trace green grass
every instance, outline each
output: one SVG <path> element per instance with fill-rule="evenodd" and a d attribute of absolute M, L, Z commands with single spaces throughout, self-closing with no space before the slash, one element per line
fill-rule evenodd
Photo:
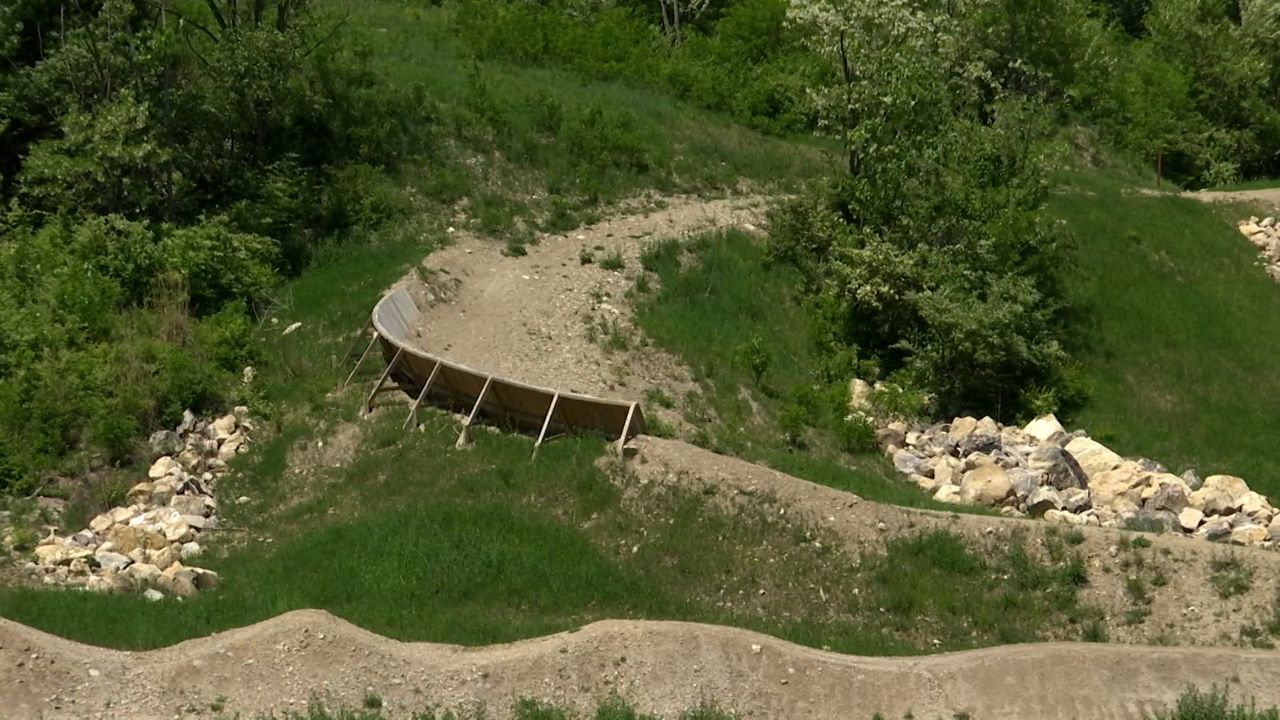
<path fill-rule="evenodd" d="M 1195 687 L 1189 687 L 1180 695 L 1174 708 L 1156 713 L 1152 720 L 1280 720 L 1280 709 L 1274 708 L 1259 709 L 1251 699 L 1247 704 L 1233 702 L 1227 687 L 1213 686 L 1209 691 L 1203 691 Z"/>
<path fill-rule="evenodd" d="M 661 240 L 648 248 L 642 258 L 642 269 L 657 276 L 659 288 L 650 293 L 635 293 L 637 323 L 655 344 L 673 351 L 692 369 L 701 391 L 678 402 L 686 420 L 701 431 L 693 440 L 717 450 L 764 464 L 799 477 L 884 502 L 943 510 L 972 512 L 981 510 L 938 503 L 900 477 L 877 453 L 843 452 L 838 434 L 845 420 L 848 378 L 824 378 L 823 361 L 805 311 L 796 298 L 799 279 L 789 266 L 769 263 L 762 242 L 740 231 L 699 236 L 689 241 Z M 788 442 L 787 431 L 797 437 Z"/>
<path fill-rule="evenodd" d="M 1124 179 L 1096 171 L 1067 175 L 1071 189 L 1053 196 L 1050 209 L 1074 231 L 1077 244 L 1067 286 L 1079 310 L 1075 319 L 1076 355 L 1091 386 L 1087 405 L 1065 418 L 1070 425 L 1084 428 L 1123 455 L 1153 457 L 1176 471 L 1195 466 L 1202 474 L 1227 473 L 1244 477 L 1255 490 L 1274 496 L 1280 493 L 1280 456 L 1265 429 L 1275 420 L 1274 398 L 1280 395 L 1280 375 L 1273 370 L 1280 351 L 1280 288 L 1257 268 L 1255 250 L 1235 229 L 1235 220 L 1250 213 L 1246 208 L 1214 206 L 1178 197 L 1152 197 L 1135 194 Z"/>

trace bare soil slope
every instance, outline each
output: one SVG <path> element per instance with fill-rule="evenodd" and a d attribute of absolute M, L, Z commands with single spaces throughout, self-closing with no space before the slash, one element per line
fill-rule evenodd
<path fill-rule="evenodd" d="M 877 711 L 888 717 L 950 718 L 960 710 L 982 720 L 1005 718 L 1137 718 L 1172 701 L 1187 684 L 1231 683 L 1237 697 L 1252 696 L 1264 704 L 1280 703 L 1280 655 L 1256 651 L 1058 644 L 1037 644 L 918 658 L 854 658 L 809 649 L 738 629 L 673 622 L 606 621 L 571 632 L 513 644 L 475 649 L 387 640 L 320 611 L 298 611 L 252 626 L 146 653 L 129 653 L 85 647 L 0 619 L 0 714 L 7 718 L 153 718 L 208 714 L 210 705 L 225 697 L 225 713 L 246 715 L 304 709 L 311 697 L 356 707 L 368 692 L 379 695 L 392 716 L 430 705 L 453 707 L 484 702 L 492 717 L 506 717 L 515 698 L 532 697 L 586 711 L 613 691 L 631 700 L 643 710 L 673 715 L 707 700 L 763 718 L 869 718 Z"/>

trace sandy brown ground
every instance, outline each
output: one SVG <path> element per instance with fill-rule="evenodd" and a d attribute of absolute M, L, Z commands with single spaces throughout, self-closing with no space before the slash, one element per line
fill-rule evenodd
<path fill-rule="evenodd" d="M 1230 203 L 1234 202 L 1245 203 L 1254 203 L 1266 206 L 1273 206 L 1280 207 L 1280 188 L 1266 188 L 1268 189 L 1229 191 L 1207 191 L 1185 192 L 1181 196 L 1208 202 Z"/>
<path fill-rule="evenodd" d="M 478 649 L 387 640 L 320 611 L 298 611 L 252 626 L 150 652 L 130 653 L 88 648 L 0 619 L 0 713 L 7 718 L 153 718 L 210 715 L 209 705 L 224 698 L 224 713 L 245 715 L 303 709 L 312 697 L 355 708 L 369 692 L 381 697 L 389 714 L 402 715 L 429 704 L 454 707 L 485 703 L 491 717 L 507 717 L 513 699 L 532 697 L 585 711 L 614 691 L 644 710 L 672 716 L 707 699 L 758 718 L 869 718 L 878 711 L 888 717 L 951 718 L 961 710 L 980 720 L 1007 718 L 1138 718 L 1171 702 L 1186 685 L 1230 684 L 1237 697 L 1251 696 L 1266 704 L 1280 703 L 1280 654 L 1259 651 L 1064 644 L 1037 644 L 916 658 L 857 658 L 809 649 L 739 629 L 674 622 L 605 621 L 550 637 Z"/>
<path fill-rule="evenodd" d="M 644 388 L 661 387 L 668 391 L 689 386 L 688 373 L 673 356 L 652 347 L 638 348 L 625 295 L 640 268 L 640 253 L 656 240 L 733 227 L 753 231 L 764 221 L 765 200 L 755 197 L 714 200 L 675 197 L 654 208 L 608 219 L 564 234 L 543 237 L 522 257 L 507 257 L 497 243 L 464 235 L 450 246 L 427 257 L 418 274 L 424 285 L 416 294 L 427 303 L 417 337 L 424 348 L 477 369 L 534 384 L 603 397 L 639 401 Z M 614 323 L 633 345 L 627 350 L 607 350 L 602 339 Z M 623 258 L 622 270 L 605 269 L 600 262 L 615 252 Z M 583 264 L 580 254 L 590 252 L 593 262 Z"/>

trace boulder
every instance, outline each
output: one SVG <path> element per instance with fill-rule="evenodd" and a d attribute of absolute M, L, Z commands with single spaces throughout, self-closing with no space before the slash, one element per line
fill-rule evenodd
<path fill-rule="evenodd" d="M 219 581 L 219 577 L 217 573 L 213 571 L 200 568 L 190 568 L 195 575 L 194 580 L 195 587 L 199 590 L 208 590 L 217 587 Z"/>
<path fill-rule="evenodd" d="M 954 419 L 947 438 L 957 449 L 958 454 L 962 457 L 966 457 L 974 453 L 989 453 L 996 449 L 1000 446 L 1000 429 L 997 423 L 989 417 L 985 417 L 979 420 L 967 417 Z"/>
<path fill-rule="evenodd" d="M 161 574 L 161 569 L 152 564 L 135 562 L 124 570 L 122 574 L 131 580 L 139 586 L 144 586 L 153 583 Z"/>
<path fill-rule="evenodd" d="M 1212 541 L 1219 541 L 1228 537 L 1232 530 L 1230 522 L 1223 518 L 1217 517 L 1208 520 L 1202 524 L 1200 528 L 1195 532 L 1195 536 Z"/>
<path fill-rule="evenodd" d="M 1232 529 L 1230 533 L 1230 542 L 1239 545 L 1256 545 L 1266 540 L 1268 536 L 1268 531 L 1265 527 L 1254 524 L 1248 524 Z"/>
<path fill-rule="evenodd" d="M 848 408 L 851 412 L 865 411 L 870 409 L 870 400 L 872 392 L 872 388 L 870 384 L 863 380 L 858 378 L 853 378 L 849 384 L 849 391 L 850 397 Z"/>
<path fill-rule="evenodd" d="M 126 524 L 139 513 L 132 507 L 118 507 L 108 511 L 113 524 Z"/>
<path fill-rule="evenodd" d="M 153 483 L 144 481 L 136 484 L 130 488 L 126 495 L 128 502 L 149 502 L 154 488 Z"/>
<path fill-rule="evenodd" d="M 113 543 L 117 552 L 128 555 L 133 549 L 153 550 L 167 546 L 168 542 L 164 534 L 141 524 L 137 525 L 117 526 L 108 534 L 108 540 Z"/>
<path fill-rule="evenodd" d="M 1043 516 L 1048 510 L 1062 510 L 1062 501 L 1059 491 L 1052 487 L 1044 486 L 1035 489 L 1028 498 L 1026 503 L 1027 513 L 1034 517 Z"/>
<path fill-rule="evenodd" d="M 204 516 L 208 514 L 206 505 L 202 497 L 195 495 L 175 495 L 170 500 L 169 507 L 173 508 L 183 515 L 193 515 Z"/>
<path fill-rule="evenodd" d="M 936 501 L 951 504 L 959 504 L 963 502 L 961 494 L 961 487 L 951 484 L 941 486 L 934 494 L 932 498 Z"/>
<path fill-rule="evenodd" d="M 1102 444 L 1087 437 L 1075 437 L 1065 447 L 1066 451 L 1074 458 L 1091 483 L 1096 474 L 1112 470 L 1123 462 L 1123 458 Z"/>
<path fill-rule="evenodd" d="M 961 497 L 964 502 L 992 507 L 1000 505 L 1013 494 L 1013 486 L 1006 470 L 998 465 L 987 465 L 970 471 L 965 474 L 961 484 Z"/>
<path fill-rule="evenodd" d="M 148 472 L 148 477 L 153 480 L 159 479 L 176 472 L 181 471 L 182 468 L 173 457 L 167 455 L 159 458 L 153 463 Z"/>
<path fill-rule="evenodd" d="M 1191 493 L 1188 499 L 1190 505 L 1201 510 L 1207 515 L 1229 515 L 1235 513 L 1239 508 L 1239 503 L 1229 492 L 1209 485 L 1206 480 L 1206 485 L 1200 489 Z"/>
<path fill-rule="evenodd" d="M 166 430 L 161 430 L 152 434 L 148 440 L 152 458 L 175 455 L 183 449 L 184 445 L 182 439 L 177 432 Z"/>
<path fill-rule="evenodd" d="M 1045 485 L 1043 473 L 1016 467 L 1006 470 L 1013 488 L 1014 496 L 1020 499 L 1026 499 L 1040 486 Z"/>
<path fill-rule="evenodd" d="M 1187 469 L 1180 477 L 1192 492 L 1199 489 L 1203 486 L 1203 481 L 1195 469 Z"/>
<path fill-rule="evenodd" d="M 935 459 L 932 471 L 933 480 L 937 481 L 939 486 L 949 484 L 958 484 L 960 461 L 948 455 L 944 455 Z"/>
<path fill-rule="evenodd" d="M 1154 493 L 1144 503 L 1144 508 L 1150 511 L 1165 511 L 1179 514 L 1183 509 L 1188 507 L 1189 503 L 1187 496 L 1179 479 L 1178 484 L 1165 484 L 1156 488 Z"/>
<path fill-rule="evenodd" d="M 143 592 L 142 596 L 147 600 L 151 602 L 157 602 L 164 599 L 164 594 L 154 588 L 149 588 Z"/>
<path fill-rule="evenodd" d="M 198 542 L 193 541 L 182 544 L 180 551 L 180 560 L 185 561 L 197 558 L 203 554 L 203 548 Z"/>
<path fill-rule="evenodd" d="M 185 436 L 195 431 L 198 419 L 191 410 L 187 409 L 183 411 L 183 416 L 182 420 L 175 430 L 180 434 Z"/>
<path fill-rule="evenodd" d="M 1030 455 L 1027 462 L 1029 468 L 1043 471 L 1046 483 L 1060 490 L 1071 488 L 1083 488 L 1088 486 L 1088 477 L 1076 460 L 1070 453 L 1055 445 L 1048 443 L 1042 443 Z"/>
<path fill-rule="evenodd" d="M 1271 521 L 1269 516 L 1274 514 L 1274 510 L 1271 506 L 1267 498 L 1254 491 L 1248 491 L 1237 499 L 1240 505 L 1240 512 L 1245 513 L 1251 516 L 1255 516 L 1264 514 L 1268 515 L 1267 522 Z"/>
<path fill-rule="evenodd" d="M 1023 432 L 1027 435 L 1041 442 L 1047 442 L 1060 433 L 1065 433 L 1065 430 L 1054 414 L 1048 414 L 1033 420 L 1024 427 Z"/>
<path fill-rule="evenodd" d="M 1092 504 L 1091 498 L 1089 492 L 1082 488 L 1069 488 L 1059 491 L 1061 503 L 1061 509 L 1073 513 L 1080 513 L 1091 508 Z"/>
<path fill-rule="evenodd" d="M 163 526 L 164 537 L 167 543 L 184 543 L 190 541 L 194 538 L 194 532 L 189 524 L 183 519 L 165 522 Z"/>
<path fill-rule="evenodd" d="M 1178 513 L 1178 519 L 1179 527 L 1184 531 L 1190 533 L 1196 531 L 1204 521 L 1205 517 L 1204 513 L 1198 509 L 1193 507 L 1185 507 Z"/>
<path fill-rule="evenodd" d="M 1089 487 L 1094 507 L 1112 506 L 1121 498 L 1136 506 L 1141 501 L 1141 485 L 1145 475 L 1133 463 L 1125 463 L 1115 468 L 1090 474 Z"/>
<path fill-rule="evenodd" d="M 166 546 L 166 547 L 148 552 L 148 562 L 158 568 L 168 568 L 180 560 L 181 556 L 180 551 L 173 546 Z"/>
<path fill-rule="evenodd" d="M 1268 527 L 1268 538 L 1274 542 L 1280 540 L 1280 515 L 1272 520 Z"/>
<path fill-rule="evenodd" d="M 87 548 L 78 546 L 70 546 L 58 544 L 36 546 L 34 553 L 38 564 L 49 566 L 70 565 L 73 561 L 86 559 L 93 556 L 93 551 Z"/>
<path fill-rule="evenodd" d="M 237 418 L 232 414 L 227 414 L 215 420 L 210 426 L 214 439 L 221 441 L 225 440 L 231 436 L 235 431 L 237 426 Z"/>
<path fill-rule="evenodd" d="M 1211 489 L 1220 491 L 1226 493 L 1234 500 L 1241 498 L 1250 491 L 1249 487 L 1245 481 L 1239 477 L 1227 475 L 1212 475 L 1205 479 L 1202 489 Z"/>
<path fill-rule="evenodd" d="M 89 526 L 92 531 L 99 534 L 104 534 L 115 524 L 110 515 L 106 513 L 102 513 L 91 520 Z"/>
<path fill-rule="evenodd" d="M 94 555 L 96 562 L 103 570 L 114 572 L 119 572 L 131 565 L 133 561 L 128 557 L 122 554 L 115 552 L 100 552 Z"/>

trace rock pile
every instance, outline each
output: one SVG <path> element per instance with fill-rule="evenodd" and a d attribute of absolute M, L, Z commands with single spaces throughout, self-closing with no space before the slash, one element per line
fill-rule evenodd
<path fill-rule="evenodd" d="M 948 423 L 912 427 L 903 422 L 889 422 L 878 429 L 876 438 L 897 469 L 940 502 L 975 504 L 999 509 L 1005 515 L 1038 517 L 1067 524 L 1168 530 L 1207 540 L 1266 546 L 1280 543 L 1280 516 L 1265 497 L 1250 490 L 1242 478 L 1217 474 L 1202 480 L 1193 469 L 1177 476 L 1153 460 L 1126 459 L 1079 431 L 1068 433 L 1051 414 L 1020 427 L 1001 425 L 990 418 L 959 417 Z"/>
<path fill-rule="evenodd" d="M 1252 216 L 1250 219 L 1239 224 L 1239 230 L 1244 235 L 1258 248 L 1266 273 L 1273 279 L 1280 283 L 1280 226 L 1274 217 L 1268 217 L 1261 220 Z"/>
<path fill-rule="evenodd" d="M 216 480 L 226 472 L 228 460 L 247 450 L 253 426 L 244 407 L 236 407 L 232 413 L 210 421 L 200 420 L 188 410 L 176 430 L 154 432 L 149 441 L 154 461 L 145 480 L 129 489 L 126 506 L 116 507 L 93 518 L 88 528 L 62 538 L 54 533 L 42 540 L 34 550 L 34 561 L 26 565 L 47 584 L 73 586 L 96 591 L 143 590 L 149 598 L 158 599 L 166 594 L 187 598 L 218 583 L 217 573 L 187 564 L 204 552 L 199 540 L 203 532 L 217 527 L 217 504 L 213 492 Z"/>

